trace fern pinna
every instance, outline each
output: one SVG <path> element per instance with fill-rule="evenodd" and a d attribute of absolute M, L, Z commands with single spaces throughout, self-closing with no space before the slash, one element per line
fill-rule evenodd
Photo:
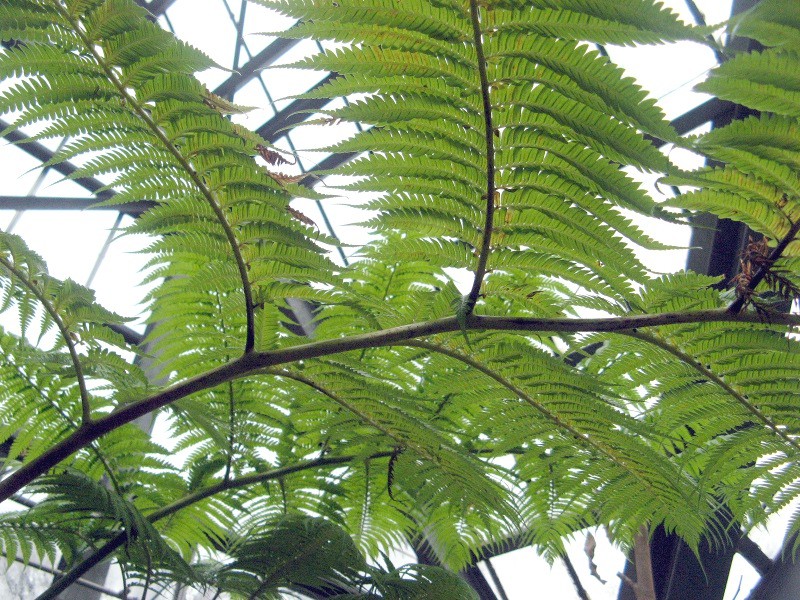
<path fill-rule="evenodd" d="M 274 152 L 266 141 L 225 117 L 245 109 L 208 92 L 193 73 L 215 65 L 205 55 L 157 27 L 132 0 L 11 0 L 0 7 L 2 51 L 0 110 L 14 115 L 13 129 L 36 128 L 35 138 L 68 137 L 53 160 L 79 162 L 75 176 L 107 177 L 113 202 L 152 201 L 129 231 L 150 235 L 151 333 L 145 351 L 158 359 L 165 385 L 155 386 L 124 358 L 132 349 L 108 327 L 122 319 L 97 305 L 89 289 L 50 277 L 42 260 L 16 236 L 0 234 L 3 309 L 19 316 L 21 335 L 2 332 L 0 425 L 12 473 L 0 483 L 3 500 L 22 490 L 43 494 L 39 506 L 0 519 L 0 539 L 7 556 L 64 556 L 67 573 L 42 596 L 53 597 L 95 564 L 114 555 L 127 574 L 147 588 L 174 581 L 248 597 L 271 597 L 281 589 L 336 585 L 341 594 L 393 597 L 468 597 L 464 584 L 443 570 L 368 567 L 359 551 L 373 556 L 409 541 L 426 544 L 446 569 L 461 569 L 498 539 L 521 539 L 553 558 L 564 551 L 564 538 L 586 527 L 603 526 L 624 546 L 645 526 L 663 525 L 696 548 L 703 539 L 723 540 L 728 519 L 750 528 L 795 499 L 798 457 L 796 316 L 777 310 L 798 296 L 798 101 L 798 6 L 789 0 L 765 0 L 731 26 L 761 44 L 761 50 L 730 55 L 700 89 L 760 112 L 695 138 L 677 136 L 653 100 L 596 48 L 687 40 L 709 44 L 708 29 L 691 27 L 653 0 L 493 0 L 256 0 L 299 21 L 283 35 L 335 42 L 334 47 L 291 65 L 337 73 L 305 98 L 347 97 L 349 101 L 309 120 L 309 125 L 351 121 L 365 125 L 359 134 L 323 150 L 360 156 L 335 172 L 348 177 L 344 190 L 370 192 L 368 225 L 377 235 L 351 267 L 337 267 L 324 253 L 330 241 L 289 208 L 291 197 L 316 194 L 273 172 Z M 638 228 L 634 216 L 682 220 L 693 209 L 746 222 L 754 235 L 734 283 L 691 273 L 658 276 L 639 260 L 633 248 L 666 249 Z M 313 302 L 318 318 L 313 340 L 299 337 L 284 323 L 287 298 Z M 695 172 L 678 169 L 644 135 L 682 146 L 716 162 Z M 659 175 L 684 193 L 667 200 L 652 198 L 620 165 Z M 180 459 L 131 424 L 138 416 L 160 412 Z M 290 559 L 321 545 L 326 549 L 315 566 Z M 277 565 L 271 573 L 257 567 L 268 559 Z M 287 530 L 302 548 L 286 546 Z"/>

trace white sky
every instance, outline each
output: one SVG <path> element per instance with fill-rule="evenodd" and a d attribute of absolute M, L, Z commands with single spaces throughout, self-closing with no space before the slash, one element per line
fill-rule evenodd
<path fill-rule="evenodd" d="M 117 216 L 112 211 L 31 211 L 20 215 L 0 209 L 0 226 L 5 230 L 15 220 L 14 230 L 47 260 L 52 275 L 85 283 Z M 691 90 L 716 62 L 710 50 L 696 44 L 682 43 L 663 47 L 608 48 L 611 58 L 625 66 L 659 101 L 669 118 L 674 118 L 708 98 Z M 121 314 L 142 319 L 143 288 L 134 286 L 146 257 L 137 253 L 147 241 L 133 236 L 116 236 L 92 283 L 100 302 Z M 179 37 L 207 51 L 220 65 L 232 66 L 235 32 L 221 0 L 178 0 L 167 14 Z M 551 568 L 530 549 L 524 549 L 492 560 L 510 600 L 545 597 L 555 600 L 575 599 L 576 593 L 561 560 Z M 604 585 L 589 575 L 588 562 L 583 552 L 584 536 L 571 543 L 569 555 L 592 600 L 615 600 L 619 583 L 615 574 L 623 568 L 624 556 L 609 543 L 603 531 L 593 531 L 598 543 L 595 558 L 600 575 L 609 582 Z M 0 178 L 4 195 L 28 195 L 40 173 L 34 169 L 38 162 L 20 150 L 0 143 Z M 301 92 L 322 77 L 307 72 L 285 69 L 269 69 L 263 79 L 279 111 L 291 101 L 285 97 Z M 261 31 L 279 31 L 292 23 L 256 5 L 249 5 L 244 38 L 253 55 L 275 39 L 256 34 Z M 351 224 L 363 218 L 344 205 L 353 200 L 335 199 L 325 203 L 336 233 L 347 243 L 363 244 L 367 233 Z M 274 114 L 260 81 L 254 79 L 236 94 L 236 103 L 258 107 L 239 121 L 255 129 Z M 759 579 L 754 569 L 737 555 L 724 600 L 742 599 Z M 310 168 L 321 156 L 304 150 L 320 143 L 320 135 L 348 136 L 353 130 L 333 132 L 302 127 L 291 134 L 301 161 Z M 84 189 L 50 172 L 39 187 L 39 195 L 86 197 Z M 668 253 L 643 253 L 643 259 L 657 272 L 675 271 L 685 267 L 685 250 Z M 657 228 L 647 225 L 650 234 L 669 244 L 688 246 L 689 230 L 660 223 Z M 731 0 L 706 0 L 697 2 L 710 24 L 724 21 L 729 16 Z M 782 536 L 756 530 L 751 536 L 771 557 L 779 551 Z M 288 63 L 316 50 L 312 42 L 301 42 L 281 60 Z M 202 76 L 211 90 L 229 76 L 225 71 L 208 71 Z M 692 19 L 682 0 L 668 0 L 664 2 L 690 23 Z M 317 208 L 309 202 L 299 205 L 302 211 L 321 224 Z M 239 1 L 229 0 L 230 7 L 238 16 Z M 289 150 L 286 138 L 278 144 Z M 58 142 L 45 143 L 54 150 Z M 672 160 L 685 160 L 676 153 Z M 245 54 L 239 64 L 248 61 Z"/>

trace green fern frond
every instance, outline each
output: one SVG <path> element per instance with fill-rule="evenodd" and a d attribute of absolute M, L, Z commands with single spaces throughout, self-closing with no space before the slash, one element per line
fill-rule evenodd
<path fill-rule="evenodd" d="M 665 122 L 665 117 L 654 101 L 629 78 L 625 78 L 621 69 L 611 64 L 597 52 L 587 51 L 576 43 L 537 35 L 525 29 L 517 31 L 499 31 L 487 40 L 487 61 L 493 67 L 489 74 L 500 90 L 505 83 L 518 93 L 525 89 L 518 86 L 526 80 L 546 84 L 564 96 L 582 103 L 589 107 L 611 113 L 625 122 L 638 126 L 655 135 L 673 136 Z M 491 10 L 488 15 L 496 17 Z"/>
<path fill-rule="evenodd" d="M 438 3 L 430 3 L 411 2 L 399 7 L 389 0 L 369 0 L 362 2 L 346 1 L 333 6 L 321 6 L 312 0 L 302 0 L 298 2 L 285 0 L 254 0 L 258 3 L 278 10 L 289 16 L 302 21 L 317 19 L 321 22 L 329 21 L 356 22 L 371 25 L 383 25 L 418 32 L 436 40 L 445 40 L 449 42 L 467 41 L 471 39 L 467 22 L 468 13 L 463 7 L 458 10 L 453 10 L 458 4 L 443 6 Z M 421 6 L 425 6 L 425 13 L 418 10 Z"/>
<path fill-rule="evenodd" d="M 676 15 L 652 2 L 625 2 L 613 6 L 601 3 L 577 2 L 562 3 L 541 1 L 533 3 L 535 9 L 530 11 L 525 3 L 508 1 L 495 3 L 506 8 L 493 10 L 500 29 L 529 31 L 539 35 L 557 38 L 584 40 L 601 44 L 630 45 L 655 43 L 668 40 L 685 39 L 702 40 L 700 32 L 687 27 L 677 19 Z"/>
<path fill-rule="evenodd" d="M 788 50 L 800 50 L 800 36 L 798 32 L 797 21 L 793 17 L 794 6 L 790 0 L 764 0 L 749 10 L 731 20 L 731 31 L 738 35 L 755 40 L 768 47 L 778 47 Z"/>
<path fill-rule="evenodd" d="M 800 81 L 793 74 L 798 72 L 800 61 L 795 54 L 776 49 L 768 49 L 758 53 L 739 54 L 713 71 L 710 78 L 697 86 L 698 90 L 714 94 L 724 99 L 751 107 L 756 110 L 774 113 L 794 118 L 800 117 L 800 94 L 797 90 Z"/>
<path fill-rule="evenodd" d="M 63 556 L 67 563 L 71 562 L 78 550 L 82 541 L 70 525 L 53 525 L 36 523 L 28 513 L 8 513 L 0 516 L 0 550 L 6 559 L 19 558 L 24 565 L 28 565 L 33 556 L 39 560 L 46 559 L 55 562 L 59 554 Z"/>
<path fill-rule="evenodd" d="M 225 262 L 232 256 L 237 266 L 247 312 L 246 346 L 252 346 L 254 335 L 254 282 L 248 277 L 248 264 L 259 263 L 258 279 L 283 278 L 289 270 L 278 266 L 285 256 L 281 253 L 261 254 L 261 245 L 248 243 L 248 233 L 236 230 L 237 211 L 259 203 L 279 208 L 277 223 L 264 212 L 265 225 L 280 224 L 284 229 L 278 240 L 290 250 L 285 262 L 295 264 L 302 253 L 317 254 L 321 251 L 312 240 L 317 235 L 280 212 L 289 202 L 281 185 L 254 163 L 256 148 L 246 145 L 256 138 L 244 134 L 219 113 L 229 111 L 192 77 L 192 72 L 215 65 L 205 56 L 148 21 L 144 10 L 127 0 L 112 0 L 84 5 L 53 5 L 63 25 L 49 29 L 47 22 L 39 25 L 53 36 L 72 31 L 61 43 L 42 51 L 36 37 L 22 37 L 21 55 L 12 49 L 0 56 L 0 70 L 16 74 L 30 54 L 24 73 L 25 79 L 1 95 L 0 110 L 22 110 L 17 126 L 37 120 L 53 121 L 39 136 L 65 135 L 74 138 L 55 160 L 80 157 L 85 151 L 104 151 L 83 164 L 73 177 L 115 173 L 113 185 L 125 195 L 160 189 L 147 197 L 164 204 L 163 218 L 169 220 L 170 202 L 192 200 L 194 217 L 203 203 L 212 210 L 207 222 L 229 248 L 209 254 L 210 247 L 180 245 L 181 235 L 176 229 L 158 250 L 162 263 L 180 255 L 210 262 Z M 167 195 L 162 192 L 165 179 L 173 181 L 178 192 Z M 66 106 L 66 101 L 82 103 L 92 111 L 76 111 Z M 66 68 L 53 68 L 59 52 Z M 148 232 L 164 231 L 158 226 Z"/>
<path fill-rule="evenodd" d="M 473 18 L 465 6 L 444 6 L 421 2 L 412 7 L 380 1 L 350 6 L 347 2 L 324 8 L 312 3 L 262 2 L 266 5 L 306 22 L 292 29 L 291 36 L 318 35 L 348 44 L 343 48 L 322 53 L 289 66 L 333 70 L 340 75 L 304 97 L 368 94 L 340 108 L 324 111 L 331 119 L 367 123 L 374 127 L 327 150 L 371 153 L 335 171 L 363 178 L 346 188 L 381 192 L 385 195 L 371 204 L 380 211 L 366 224 L 383 232 L 396 232 L 409 236 L 394 249 L 402 254 L 406 244 L 437 244 L 448 252 L 425 251 L 443 267 L 507 269 L 504 249 L 537 248 L 554 267 L 549 274 L 568 273 L 573 260 L 583 265 L 605 264 L 606 280 L 611 273 L 644 273 L 631 251 L 618 245 L 591 259 L 570 246 L 587 231 L 573 225 L 583 213 L 566 203 L 548 205 L 548 216 L 560 222 L 556 240 L 536 240 L 517 218 L 507 220 L 508 213 L 534 214 L 543 198 L 518 191 L 550 181 L 551 189 L 576 197 L 590 214 L 601 213 L 615 225 L 601 236 L 606 241 L 619 233 L 645 246 L 654 243 L 629 225 L 613 205 L 648 215 L 658 210 L 650 199 L 610 161 L 626 162 L 646 170 L 672 170 L 668 160 L 641 137 L 642 130 L 669 140 L 675 138 L 658 107 L 636 85 L 606 59 L 580 45 L 585 29 L 608 19 L 622 24 L 613 35 L 628 27 L 631 44 L 657 30 L 661 35 L 698 39 L 701 35 L 658 6 L 647 3 L 611 9 L 578 2 L 558 12 L 545 4 L 518 6 L 501 3 L 481 13 L 481 55 L 474 48 Z M 495 178 L 495 224 L 492 231 L 485 231 L 489 202 L 486 187 L 489 164 Z M 630 302 L 630 288 L 618 281 L 610 285 L 612 295 Z M 486 119 L 492 118 L 496 142 L 487 147 Z M 578 279 L 590 290 L 593 277 Z M 499 214 L 502 206 L 513 207 L 505 216 Z M 485 66 L 487 82 L 483 83 L 479 71 Z M 492 115 L 482 115 L 485 100 Z M 448 180 L 448 187 L 435 185 L 438 180 Z M 453 241 L 473 254 L 462 253 Z M 430 196 L 423 207 L 417 201 Z M 612 262 L 621 253 L 625 259 Z"/>

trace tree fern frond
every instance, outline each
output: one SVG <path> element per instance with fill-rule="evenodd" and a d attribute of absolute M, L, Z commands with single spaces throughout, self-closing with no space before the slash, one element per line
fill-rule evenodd
<path fill-rule="evenodd" d="M 433 464 L 438 472 L 437 479 L 452 480 L 465 494 L 459 504 L 477 503 L 490 505 L 501 519 L 506 508 L 497 488 L 486 480 L 472 460 L 458 453 L 435 429 L 428 427 L 414 416 L 387 402 L 365 397 L 359 388 L 380 387 L 374 382 L 368 387 L 339 372 L 334 372 L 326 376 L 336 390 L 348 390 L 354 395 L 352 399 L 332 393 L 312 380 L 292 374 L 283 375 L 312 386 L 348 411 L 352 412 L 359 420 L 383 433 L 400 445 L 407 448 L 426 463 Z M 326 371 L 315 369 L 314 374 L 318 380 Z M 390 392 L 389 388 L 384 388 L 384 393 Z"/>
<path fill-rule="evenodd" d="M 357 22 L 374 25 L 384 25 L 419 32 L 432 38 L 452 42 L 467 41 L 471 39 L 468 21 L 468 13 L 464 8 L 453 10 L 457 4 L 448 7 L 424 2 L 411 2 L 398 8 L 391 0 L 367 0 L 361 3 L 350 0 L 334 6 L 321 6 L 311 0 L 302 0 L 298 2 L 282 0 L 254 0 L 258 3 L 278 10 L 299 20 L 340 21 L 347 23 Z M 418 10 L 424 6 L 425 12 Z"/>
<path fill-rule="evenodd" d="M 32 76 L 39 74 L 47 74 L 51 77 L 66 74 L 81 74 L 92 77 L 101 78 L 103 74 L 100 68 L 84 57 L 77 55 L 66 55 L 58 48 L 45 45 L 34 44 L 18 48 L 13 52 L 4 57 L 0 67 L 0 76 L 6 78 Z"/>
<path fill-rule="evenodd" d="M 428 34 L 423 30 L 407 28 L 399 29 L 396 25 L 374 24 L 366 27 L 362 22 L 353 22 L 342 20 L 333 23 L 310 23 L 299 21 L 290 29 L 279 33 L 282 37 L 301 39 L 312 35 L 317 39 L 327 39 L 344 43 L 368 40 L 371 46 L 379 44 L 384 48 L 411 49 L 433 55 L 444 55 L 454 61 L 469 64 L 470 50 L 465 46 L 455 46 Z M 336 85 L 336 80 L 325 85 Z M 306 97 L 306 93 L 300 96 Z M 313 91 L 309 94 L 318 93 Z"/>
<path fill-rule="evenodd" d="M 342 74 L 308 95 L 368 93 L 369 97 L 326 112 L 331 118 L 370 123 L 376 127 L 330 149 L 340 152 L 363 151 L 373 153 L 336 171 L 366 178 L 347 187 L 355 189 L 442 196 L 464 203 L 463 210 L 452 202 L 443 214 L 434 208 L 376 201 L 381 210 L 368 224 L 382 231 L 402 232 L 427 241 L 456 239 L 467 248 L 481 249 L 473 259 L 443 262 L 442 266 L 458 266 L 476 270 L 502 268 L 491 245 L 516 247 L 537 246 L 527 231 L 509 222 L 491 232 L 484 231 L 487 212 L 484 186 L 487 166 L 493 164 L 501 199 L 494 199 L 496 205 L 515 205 L 524 199 L 537 207 L 530 194 L 510 199 L 515 190 L 551 174 L 555 189 L 571 187 L 590 204 L 603 204 L 599 194 L 626 208 L 650 215 L 656 210 L 651 200 L 607 160 L 624 160 L 651 170 L 670 170 L 669 162 L 642 138 L 636 127 L 672 140 L 673 135 L 660 112 L 631 81 L 623 78 L 620 70 L 572 42 L 523 31 L 523 22 L 533 25 L 541 7 L 519 8 L 520 21 L 505 30 L 496 16 L 510 11 L 487 11 L 484 27 L 489 88 L 479 87 L 479 57 L 464 53 L 463 44 L 435 35 L 397 13 L 395 21 L 389 20 L 385 2 L 364 5 L 358 17 L 375 20 L 381 32 L 393 28 L 416 33 L 409 43 L 401 34 L 388 49 L 374 30 L 365 30 L 363 37 L 347 25 L 338 39 L 356 44 L 320 55 L 294 66 L 326 67 Z M 314 17 L 324 35 L 349 12 L 303 6 L 302 10 L 282 2 L 264 3 L 294 16 Z M 485 125 L 479 111 L 483 101 L 488 101 L 499 139 L 487 158 Z M 429 52 L 411 41 L 433 36 L 430 47 L 451 43 L 452 61 L 446 52 Z M 686 36 L 696 35 L 668 14 L 650 6 L 652 19 L 669 21 Z M 568 238 L 575 216 L 555 205 L 551 217 L 563 221 L 563 232 Z M 554 261 L 575 259 L 576 253 L 562 245 L 550 247 Z M 613 219 L 636 244 L 641 234 L 619 218 Z M 463 39 L 469 39 L 469 19 L 460 17 Z M 457 184 L 444 190 L 432 183 L 445 178 Z M 628 252 L 629 273 L 643 270 Z M 297 37 L 315 28 L 307 24 L 292 30 Z M 576 5 L 574 11 L 592 13 L 592 8 Z M 575 229 L 575 238 L 586 232 Z M 643 246 L 652 241 L 642 236 Z M 621 120 L 608 119 L 610 112 Z M 608 265 L 609 273 L 618 265 Z"/>
<path fill-rule="evenodd" d="M 496 63 L 496 72 L 490 74 L 500 87 L 504 82 L 518 84 L 530 77 L 534 81 L 549 84 L 565 96 L 599 109 L 604 108 L 625 122 L 636 125 L 656 135 L 675 136 L 670 131 L 663 114 L 654 101 L 629 78 L 624 78 L 622 70 L 612 64 L 595 52 L 582 49 L 576 43 L 533 35 L 529 32 L 523 31 L 500 31 L 490 38 L 487 47 L 487 60 L 492 64 Z M 525 90 L 513 85 L 517 92 Z"/>
<path fill-rule="evenodd" d="M 752 229 L 773 239 L 779 239 L 788 233 L 791 225 L 787 218 L 775 204 L 761 201 L 733 193 L 718 192 L 711 189 L 706 189 L 682 194 L 680 198 L 667 201 L 663 205 L 712 212 L 723 218 L 733 219 L 746 224 Z"/>
<path fill-rule="evenodd" d="M 796 22 L 793 18 L 793 7 L 790 0 L 766 0 L 733 19 L 731 25 L 736 34 L 745 37 L 756 40 L 768 47 L 780 47 L 787 50 L 800 50 L 800 38 Z"/>
<path fill-rule="evenodd" d="M 745 105 L 757 110 L 784 115 L 795 119 L 800 117 L 800 82 L 794 74 L 798 72 L 800 60 L 795 54 L 776 49 L 768 49 L 758 53 L 740 54 L 715 69 L 708 80 L 695 87 L 699 90 L 714 94 L 721 98 Z"/>
<path fill-rule="evenodd" d="M 116 91 L 113 86 L 99 76 L 82 76 L 82 73 L 57 73 L 47 80 L 37 79 L 24 80 L 5 91 L 0 96 L 0 108 L 3 112 L 22 111 L 27 109 L 74 101 L 97 100 L 112 100 L 116 95 Z"/>
<path fill-rule="evenodd" d="M 19 558 L 26 566 L 34 555 L 40 560 L 45 558 L 55 563 L 60 553 L 67 562 L 71 562 L 81 543 L 81 539 L 69 525 L 54 525 L 37 523 L 25 513 L 8 513 L 0 517 L 0 548 L 6 559 Z"/>
<path fill-rule="evenodd" d="M 66 28 L 77 36 L 57 46 L 66 62 L 84 61 L 93 68 L 53 71 L 48 62 L 40 69 L 30 65 L 27 79 L 5 93 L 0 103 L 4 109 L 23 108 L 22 121 L 56 116 L 54 125 L 46 129 L 43 135 L 61 134 L 79 138 L 59 158 L 76 157 L 84 150 L 97 150 L 98 141 L 92 125 L 97 121 L 115 123 L 115 132 L 101 134 L 106 152 L 84 163 L 75 176 L 94 176 L 108 172 L 118 173 L 113 184 L 120 189 L 153 188 L 157 179 L 171 178 L 191 192 L 196 204 L 205 202 L 212 208 L 212 219 L 231 250 L 217 255 L 222 261 L 235 257 L 247 307 L 246 346 L 252 346 L 254 337 L 253 285 L 248 276 L 246 263 L 258 258 L 263 271 L 281 256 L 259 257 L 257 245 L 247 245 L 248 257 L 242 255 L 237 233 L 228 222 L 226 212 L 236 210 L 234 206 L 262 202 L 285 207 L 289 200 L 279 184 L 252 161 L 257 149 L 246 147 L 250 137 L 242 137 L 234 126 L 221 116 L 219 101 L 215 104 L 209 92 L 190 75 L 214 64 L 200 52 L 180 42 L 145 18 L 147 12 L 127 0 L 112 0 L 83 6 L 55 6 Z M 280 241 L 314 254 L 319 250 L 307 241 L 307 232 L 297 228 L 292 220 L 283 218 L 282 223 L 296 232 Z M 80 101 L 94 99 L 92 120 L 63 108 L 66 100 Z M 15 73 L 22 58 L 13 49 L 3 55 L 11 57 L 6 69 Z M 57 114 L 37 110 L 49 105 Z M 144 142 L 131 147 L 134 135 Z M 34 38 L 24 48 L 40 46 Z M 38 111 L 35 117 L 25 114 L 27 109 Z M 158 197 L 165 204 L 176 197 Z M 281 277 L 286 269 L 280 270 L 274 276 Z M 226 152 L 218 152 L 222 144 Z"/>
<path fill-rule="evenodd" d="M 404 104 L 417 98 L 425 99 L 429 103 L 446 104 L 435 108 L 444 114 L 450 104 L 458 108 L 479 110 L 479 105 L 475 102 L 475 98 L 465 93 L 462 89 L 451 85 L 441 78 L 419 80 L 402 76 L 389 76 L 378 78 L 357 73 L 347 73 L 327 81 L 320 87 L 296 96 L 300 98 L 329 98 L 333 96 L 349 96 L 357 94 L 368 94 L 382 99 L 387 103 Z M 420 106 L 418 114 L 422 121 L 418 122 L 412 117 L 405 121 L 395 119 L 397 126 L 430 125 L 425 117 L 432 112 L 430 107 Z M 482 140 L 479 134 L 464 127 L 460 134 L 475 139 L 478 151 L 482 146 Z M 446 113 L 452 115 L 450 120 L 469 117 L 456 112 Z M 354 117 L 353 113 L 345 111 L 337 118 L 345 119 Z M 377 111 L 371 111 L 372 119 L 381 119 L 384 115 Z M 330 121 L 319 121 L 309 120 L 308 124 L 330 124 Z M 358 109 L 366 111 L 370 108 L 365 106 Z M 448 126 L 450 122 L 445 122 L 440 125 Z"/>
<path fill-rule="evenodd" d="M 627 2 L 613 7 L 585 2 L 572 2 L 565 4 L 553 2 L 536 2 L 532 11 L 525 3 L 509 1 L 495 3 L 508 8 L 497 8 L 493 11 L 499 28 L 503 29 L 524 31 L 555 38 L 584 40 L 602 44 L 629 45 L 655 43 L 668 40 L 685 39 L 702 40 L 700 32 L 681 23 L 674 14 L 654 3 L 643 3 Z M 644 10 L 649 13 L 647 19 L 642 18 Z"/>
<path fill-rule="evenodd" d="M 590 0 L 569 0 L 565 2 L 558 2 L 554 0 L 537 0 L 532 4 L 539 9 L 562 9 L 566 12 L 572 12 L 619 24 L 626 24 L 643 31 L 659 32 L 660 40 L 690 38 L 696 39 L 701 35 L 681 22 L 673 11 L 657 1 L 649 0 L 642 2 L 638 0 L 627 0 L 613 4 L 597 3 Z M 493 4 L 508 8 L 522 9 L 526 8 L 528 3 L 518 0 L 496 0 Z M 562 19 L 569 21 L 568 17 Z"/>

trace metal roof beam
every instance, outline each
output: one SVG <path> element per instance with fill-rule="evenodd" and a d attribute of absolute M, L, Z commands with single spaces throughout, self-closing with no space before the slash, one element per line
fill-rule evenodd
<path fill-rule="evenodd" d="M 150 2 L 144 2 L 144 0 L 137 0 L 137 2 L 153 14 L 157 16 L 164 14 L 177 0 L 150 0 Z"/>
<path fill-rule="evenodd" d="M 784 541 L 783 547 L 759 582 L 752 590 L 747 600 L 794 600 L 800 596 L 800 564 L 796 559 L 795 545 L 797 540 L 796 533 Z"/>
<path fill-rule="evenodd" d="M 743 536 L 739 541 L 737 545 L 737 552 L 752 566 L 763 576 L 767 574 L 772 568 L 774 564 L 773 560 L 754 542 L 749 537 Z"/>
<path fill-rule="evenodd" d="M 91 208 L 95 210 L 113 210 L 134 216 L 138 216 L 154 203 L 146 201 L 97 206 L 98 201 L 97 197 L 87 198 L 80 198 L 61 196 L 24 196 L 0 195 L 0 210 L 83 210 Z"/>
<path fill-rule="evenodd" d="M 712 98 L 681 115 L 672 120 L 671 124 L 678 134 L 685 134 L 697 128 L 706 123 L 716 120 L 721 119 L 734 112 L 736 105 L 729 102 L 715 98 Z M 667 144 L 668 142 L 647 134 L 644 137 L 659 148 Z"/>
<path fill-rule="evenodd" d="M 260 70 L 272 64 L 302 40 L 294 39 L 279 38 L 270 44 L 238 69 L 225 81 L 214 90 L 214 93 L 223 97 L 229 98 L 250 81 L 259 75 Z"/>
<path fill-rule="evenodd" d="M 33 140 L 19 130 L 12 130 L 5 134 L 4 138 L 43 163 L 53 159 L 54 152 L 42 144 Z M 98 179 L 88 177 L 71 179 L 85 189 L 96 195 L 98 202 L 113 197 L 113 192 L 101 189 L 106 185 Z M 49 167 L 68 178 L 79 168 L 69 162 L 60 162 Z M 5 130 L 12 125 L 0 118 L 0 129 Z"/>
<path fill-rule="evenodd" d="M 330 103 L 332 99 L 325 98 L 321 99 L 299 99 L 295 100 L 273 116 L 270 120 L 256 130 L 258 134 L 269 141 L 274 142 L 287 134 L 288 130 L 293 126 L 305 121 L 312 113 Z M 339 76 L 335 73 L 330 73 L 307 91 L 316 90 Z"/>

